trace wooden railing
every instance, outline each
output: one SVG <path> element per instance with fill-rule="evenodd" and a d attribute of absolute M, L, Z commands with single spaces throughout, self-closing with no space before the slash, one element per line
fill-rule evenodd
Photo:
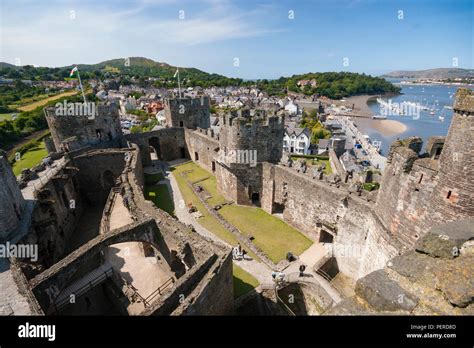
<path fill-rule="evenodd" d="M 145 305 L 150 306 L 150 304 L 158 295 L 162 295 L 163 291 L 166 289 L 175 282 L 175 281 L 174 277 L 171 277 L 164 283 L 148 296 L 145 300 Z"/>

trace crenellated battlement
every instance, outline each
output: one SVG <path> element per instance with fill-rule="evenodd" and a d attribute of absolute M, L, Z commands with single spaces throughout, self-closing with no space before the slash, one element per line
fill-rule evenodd
<path fill-rule="evenodd" d="M 220 148 L 227 150 L 253 150 L 257 151 L 258 162 L 268 161 L 277 163 L 281 159 L 283 144 L 282 146 L 284 131 L 284 116 L 276 115 L 274 112 L 258 109 L 253 110 L 246 108 L 230 112 L 223 117 L 222 124 L 219 136 Z"/>
<path fill-rule="evenodd" d="M 468 116 L 474 116 L 474 94 L 472 90 L 467 88 L 461 88 L 457 90 L 456 95 L 455 101 L 453 107 L 454 112 L 460 114 Z"/>
<path fill-rule="evenodd" d="M 171 98 L 165 99 L 165 106 L 169 106 L 171 108 L 178 108 L 182 106 L 197 107 L 209 107 L 210 103 L 210 100 L 208 96 L 200 96 L 202 97 L 194 98 Z"/>
<path fill-rule="evenodd" d="M 215 133 L 213 129 L 209 128 L 206 128 L 208 129 L 198 127 L 195 131 L 195 132 L 199 134 L 207 137 L 214 140 L 219 140 L 219 135 Z"/>
<path fill-rule="evenodd" d="M 278 115 L 273 111 L 269 110 L 257 109 L 241 109 L 232 111 L 223 116 L 223 126 L 234 127 L 237 131 L 241 130 L 245 128 L 258 128 L 263 127 L 278 128 L 279 126 L 284 124 L 284 116 Z"/>

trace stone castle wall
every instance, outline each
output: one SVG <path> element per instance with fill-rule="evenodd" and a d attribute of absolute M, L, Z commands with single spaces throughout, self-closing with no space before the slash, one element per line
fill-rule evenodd
<path fill-rule="evenodd" d="M 83 212 L 84 204 L 77 178 L 77 170 L 67 166 L 71 164 L 67 161 L 63 168 L 50 180 L 46 182 L 40 190 L 36 192 L 37 203 L 32 214 L 32 222 L 29 234 L 24 238 L 23 242 L 28 243 L 33 243 L 38 245 L 38 254 L 40 258 L 34 267 L 39 271 L 46 267 L 50 266 L 64 257 L 71 237 Z M 25 270 L 29 267 L 25 264 Z"/>
<path fill-rule="evenodd" d="M 397 255 L 397 248 L 385 229 L 373 212 L 373 205 L 347 192 L 317 181 L 281 165 L 275 165 L 263 163 L 263 187 L 262 208 L 269 213 L 276 211 L 278 206 L 284 206 L 283 217 L 288 223 L 306 233 L 317 241 L 322 231 L 334 235 L 333 246 L 340 271 L 350 277 L 355 279 L 383 266 L 389 258 Z"/>
<path fill-rule="evenodd" d="M 430 208 L 434 221 L 439 222 L 450 221 L 474 216 L 474 101 L 474 91 L 466 89 L 461 89 L 457 91 L 454 107 L 454 112 L 452 122 L 439 159 L 439 180 L 434 190 Z"/>
<path fill-rule="evenodd" d="M 376 211 L 384 225 L 403 245 L 405 249 L 411 249 L 419 239 L 435 224 L 474 216 L 474 183 L 472 179 L 474 172 L 474 96 L 472 91 L 460 88 L 457 93 L 451 125 L 446 138 L 433 137 L 428 140 L 427 153 L 420 155 L 421 145 L 421 139 L 413 137 L 403 141 L 397 141 L 392 145 L 378 195 Z"/>
<path fill-rule="evenodd" d="M 210 172 L 216 171 L 216 162 L 218 161 L 219 151 L 219 142 L 217 137 L 213 133 L 211 129 L 202 129 L 200 128 L 196 130 L 186 129 L 185 132 L 185 139 L 190 158 Z"/>
<path fill-rule="evenodd" d="M 220 147 L 226 156 L 230 151 L 247 150 L 255 150 L 257 153 L 257 162 L 277 162 L 281 159 L 283 148 L 284 124 L 284 117 L 271 114 L 263 110 L 255 110 L 255 114 L 251 115 L 249 110 L 240 110 L 228 114 L 223 117 L 219 137 Z"/>
<path fill-rule="evenodd" d="M 83 196 L 87 199 L 89 204 L 95 205 L 96 204 L 103 205 L 109 194 L 111 188 L 114 187 L 117 179 L 121 174 L 125 165 L 125 157 L 128 149 L 118 149 L 114 150 L 97 150 L 88 152 L 73 159 L 73 165 L 79 169 L 77 177 Z"/>
<path fill-rule="evenodd" d="M 185 141 L 184 128 L 175 127 L 173 128 L 165 128 L 154 131 L 141 133 L 131 134 L 126 135 L 125 139 L 131 143 L 138 145 L 140 149 L 141 159 L 143 166 L 147 166 L 151 165 L 151 159 L 150 155 L 152 151 L 156 153 L 159 159 L 165 161 L 170 161 L 181 158 L 189 157 Z"/>
<path fill-rule="evenodd" d="M 20 218 L 24 208 L 25 202 L 13 172 L 5 154 L 0 153 L 0 230 L 0 241 L 6 238 L 16 231 L 20 223 Z"/>
<path fill-rule="evenodd" d="M 376 209 L 377 213 L 387 229 L 407 248 L 412 247 L 418 238 L 422 236 L 426 230 L 424 228 L 425 223 L 431 219 L 428 204 L 431 198 L 433 190 L 438 181 L 437 170 L 438 162 L 429 158 L 418 158 L 418 155 L 414 151 L 404 147 L 400 147 L 393 151 L 392 157 L 385 170 L 378 196 Z"/>
<path fill-rule="evenodd" d="M 56 111 L 55 107 L 45 108 L 45 114 L 46 118 L 56 150 L 59 151 L 72 151 L 86 146 L 101 147 L 120 147 L 122 144 L 122 133 L 118 108 L 117 104 L 96 104 L 96 114 L 94 118 L 89 120 L 87 116 L 70 115 L 64 116 L 56 115 Z"/>

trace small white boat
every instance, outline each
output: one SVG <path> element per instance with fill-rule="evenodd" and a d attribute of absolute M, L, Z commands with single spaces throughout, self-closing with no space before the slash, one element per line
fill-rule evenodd
<path fill-rule="evenodd" d="M 440 121 L 444 122 L 444 117 L 442 116 L 440 116 L 438 117 Z"/>
<path fill-rule="evenodd" d="M 430 115 L 434 115 L 435 113 L 436 112 L 432 111 L 431 110 Z"/>

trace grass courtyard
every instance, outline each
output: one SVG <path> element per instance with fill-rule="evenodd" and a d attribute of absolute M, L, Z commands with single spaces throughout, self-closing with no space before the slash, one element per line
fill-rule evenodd
<path fill-rule="evenodd" d="M 250 274 L 237 265 L 233 264 L 233 282 L 234 300 L 241 296 L 249 292 L 258 286 L 259 284 L 258 280 L 256 279 Z"/>
<path fill-rule="evenodd" d="M 207 210 L 198 198 L 187 184 L 185 180 L 190 180 L 194 182 L 208 177 L 210 174 L 198 166 L 191 162 L 171 168 L 172 172 L 176 179 L 185 203 L 187 207 L 190 203 L 197 208 L 199 212 L 204 215 L 199 220 L 199 224 L 232 246 L 236 246 L 238 242 L 237 238 L 220 224 L 216 219 L 207 212 Z M 186 173 L 184 177 L 180 175 L 181 173 L 189 171 L 191 172 Z M 250 254 L 251 258 L 256 258 L 256 255 Z"/>
<path fill-rule="evenodd" d="M 253 242 L 257 246 L 275 263 L 277 263 L 286 257 L 286 253 L 290 251 L 298 256 L 311 245 L 312 241 L 298 231 L 287 224 L 278 218 L 267 213 L 261 209 L 256 207 L 232 205 L 226 205 L 218 211 L 225 219 L 235 226 L 245 235 L 251 235 L 255 238 Z M 212 205 L 218 204 L 226 201 L 223 196 L 218 193 L 216 185 L 216 180 L 214 176 L 197 165 L 193 161 L 173 168 L 173 173 L 177 180 L 186 205 L 190 202 L 205 216 L 198 221 L 201 225 L 232 245 L 237 245 L 237 238 L 230 232 L 225 229 L 216 219 L 209 214 L 198 198 L 186 183 L 186 179 L 196 182 L 197 180 L 213 197 L 208 201 Z M 184 172 L 187 172 L 184 178 L 180 174 Z M 255 259 L 255 255 L 250 254 Z M 205 178 L 207 180 L 199 181 Z"/>
<path fill-rule="evenodd" d="M 277 263 L 286 257 L 287 252 L 291 251 L 294 255 L 299 255 L 312 245 L 312 241 L 298 231 L 287 224 L 283 221 L 267 213 L 260 208 L 256 207 L 233 205 L 223 207 L 220 212 L 224 218 L 239 229 L 243 233 L 254 237 L 253 243 L 261 249 L 275 263 Z"/>

